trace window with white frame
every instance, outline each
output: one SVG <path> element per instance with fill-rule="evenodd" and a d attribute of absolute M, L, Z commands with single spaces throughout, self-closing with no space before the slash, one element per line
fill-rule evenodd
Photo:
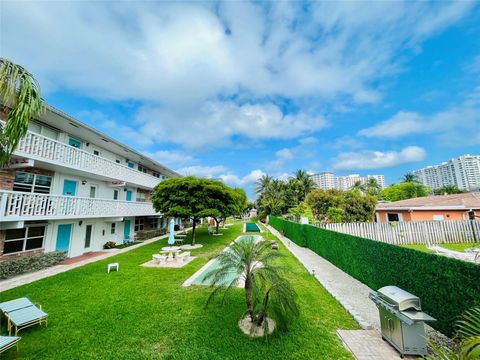
<path fill-rule="evenodd" d="M 161 174 L 157 172 L 154 172 L 151 174 L 155 177 L 160 178 Z"/>
<path fill-rule="evenodd" d="M 136 218 L 135 221 L 134 231 L 136 232 L 139 231 L 144 230 L 144 218 Z"/>
<path fill-rule="evenodd" d="M 137 190 L 136 197 L 136 201 L 139 202 L 146 202 L 148 197 L 146 193 L 138 191 Z"/>
<path fill-rule="evenodd" d="M 402 214 L 398 213 L 387 213 L 387 220 L 390 222 L 397 222 L 402 221 Z"/>
<path fill-rule="evenodd" d="M 139 164 L 138 167 L 138 169 L 140 172 L 147 173 L 147 168 Z"/>
<path fill-rule="evenodd" d="M 49 194 L 52 182 L 52 177 L 50 176 L 35 174 L 26 172 L 22 172 L 16 171 L 13 189 L 15 191 L 35 193 Z"/>
<path fill-rule="evenodd" d="M 38 249 L 43 248 L 46 226 L 29 226 L 24 228 L 18 229 L 14 229 L 6 230 L 3 254 L 9 254 L 16 253 Z"/>
<path fill-rule="evenodd" d="M 111 234 L 115 234 L 116 232 L 116 223 L 112 223 L 111 226 Z"/>

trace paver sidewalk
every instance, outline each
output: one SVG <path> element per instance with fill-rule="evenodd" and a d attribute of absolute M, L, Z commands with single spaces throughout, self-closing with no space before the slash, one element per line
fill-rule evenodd
<path fill-rule="evenodd" d="M 104 254 L 103 254 L 70 264 L 64 265 L 57 265 L 41 270 L 16 276 L 5 280 L 0 281 L 0 292 L 1 292 L 26 284 L 48 277 L 71 270 L 78 267 L 127 252 L 168 237 L 168 233 L 161 236 L 146 240 L 140 243 L 120 249 L 103 250 Z M 190 229 L 186 229 L 188 232 Z"/>
<path fill-rule="evenodd" d="M 380 329 L 378 310 L 376 306 L 368 297 L 370 288 L 335 266 L 311 250 L 310 249 L 299 246 L 270 226 L 268 226 L 269 230 L 282 241 L 287 248 L 305 267 L 309 272 L 313 274 L 326 290 L 333 295 L 364 329 Z"/>

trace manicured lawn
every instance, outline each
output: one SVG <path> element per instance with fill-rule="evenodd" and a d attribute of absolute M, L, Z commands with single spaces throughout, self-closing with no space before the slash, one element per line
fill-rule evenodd
<path fill-rule="evenodd" d="M 161 269 L 141 267 L 161 246 L 165 246 L 166 240 L 144 246 L 109 259 L 91 264 L 5 292 L 0 294 L 0 302 L 24 296 L 40 304 L 50 314 L 48 328 L 35 326 L 20 332 L 22 337 L 19 354 L 13 348 L 3 355 L 2 359 L 249 359 L 352 359 L 351 355 L 342 346 L 335 333 L 336 329 L 358 329 L 358 325 L 339 304 L 311 277 L 294 257 L 280 244 L 280 251 L 287 256 L 282 260 L 289 269 L 289 275 L 299 295 L 301 315 L 287 333 L 274 333 L 269 342 L 251 339 L 241 333 L 236 325 L 245 308 L 241 289 L 235 290 L 227 305 L 215 304 L 204 309 L 205 302 L 210 292 L 208 287 L 181 287 L 183 282 L 241 233 L 243 225 L 238 223 L 222 230 L 223 236 L 208 236 L 205 229 L 200 229 L 197 242 L 204 244 L 203 248 L 191 253 L 199 257 L 181 269 Z M 116 261 L 120 262 L 120 272 L 106 274 L 106 263 Z M 5 335 L 5 325 L 1 331 Z"/>
<path fill-rule="evenodd" d="M 442 247 L 451 250 L 463 252 L 465 249 L 473 247 L 480 247 L 480 243 L 457 243 L 449 244 L 446 243 L 438 245 Z M 427 248 L 427 245 L 418 244 L 414 244 L 412 245 L 402 245 L 402 247 L 405 247 L 413 249 L 420 251 L 432 253 L 433 251 Z"/>

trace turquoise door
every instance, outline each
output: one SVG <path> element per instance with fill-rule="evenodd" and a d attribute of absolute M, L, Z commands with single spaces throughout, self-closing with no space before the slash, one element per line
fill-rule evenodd
<path fill-rule="evenodd" d="M 74 147 L 76 148 L 80 148 L 81 146 L 81 142 L 73 138 L 69 138 L 69 145 Z"/>
<path fill-rule="evenodd" d="M 132 192 L 131 190 L 127 190 L 126 193 L 126 201 L 132 201 Z"/>
<path fill-rule="evenodd" d="M 58 226 L 56 245 L 56 251 L 64 251 L 68 252 L 71 235 L 72 228 L 72 224 L 64 224 Z"/>
<path fill-rule="evenodd" d="M 63 193 L 63 195 L 71 196 L 75 196 L 76 194 L 77 185 L 77 181 L 69 180 L 64 180 Z"/>
<path fill-rule="evenodd" d="M 125 220 L 124 223 L 124 240 L 130 240 L 130 220 Z"/>

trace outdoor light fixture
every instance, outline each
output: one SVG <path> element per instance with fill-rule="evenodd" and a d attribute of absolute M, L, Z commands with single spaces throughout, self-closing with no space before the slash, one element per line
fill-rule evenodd
<path fill-rule="evenodd" d="M 84 221 L 79 221 L 78 225 L 79 223 L 79 226 L 82 226 L 83 222 Z"/>
<path fill-rule="evenodd" d="M 81 184 L 82 182 L 82 185 L 85 185 L 87 182 L 87 180 L 82 180 Z"/>

